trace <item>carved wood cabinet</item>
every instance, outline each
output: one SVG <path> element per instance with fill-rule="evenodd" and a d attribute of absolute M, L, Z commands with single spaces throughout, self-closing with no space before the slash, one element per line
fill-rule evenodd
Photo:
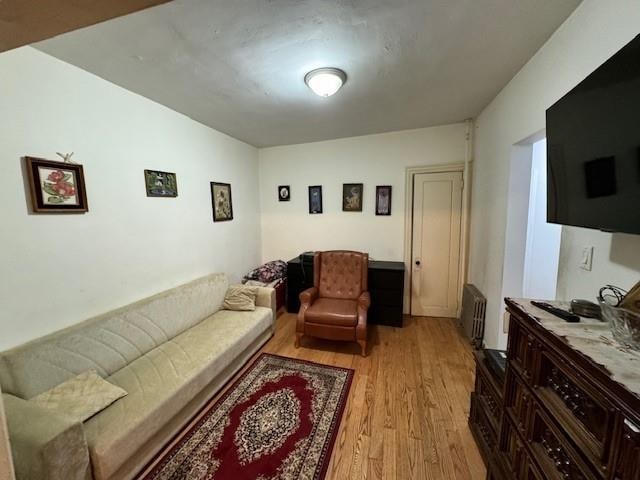
<path fill-rule="evenodd" d="M 488 398 L 489 383 L 481 366 L 477 367 L 476 390 L 472 396 L 470 425 L 487 465 L 488 479 L 619 480 L 640 480 L 640 370 L 633 367 L 636 357 L 640 368 L 640 356 L 621 347 L 603 336 L 599 351 L 607 361 L 617 365 L 618 373 L 625 368 L 625 362 L 630 363 L 628 375 L 614 379 L 607 365 L 596 363 L 590 355 L 587 341 L 584 349 L 572 347 L 565 337 L 559 334 L 539 317 L 536 312 L 511 299 L 505 299 L 510 317 L 505 383 L 498 396 L 500 407 L 499 412 L 489 405 L 492 401 L 479 402 L 478 398 Z M 560 329 L 574 328 L 586 330 L 589 326 L 574 324 Z"/>

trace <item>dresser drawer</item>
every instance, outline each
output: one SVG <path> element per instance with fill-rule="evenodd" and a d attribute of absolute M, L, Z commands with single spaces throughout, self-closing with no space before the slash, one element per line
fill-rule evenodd
<path fill-rule="evenodd" d="M 403 290 L 404 286 L 404 271 L 398 270 L 374 269 L 370 268 L 368 277 L 369 289 L 372 290 L 382 289 Z"/>
<path fill-rule="evenodd" d="M 526 383 L 531 385 L 537 373 L 539 365 L 539 354 L 541 346 L 532 333 L 527 330 L 516 316 L 512 315 L 510 317 L 508 349 L 507 353 L 509 361 L 514 368 L 520 373 Z"/>
<path fill-rule="evenodd" d="M 609 462 L 610 441 L 612 436 L 615 423 L 615 411 L 611 405 L 599 391 L 593 387 L 573 369 L 550 352 L 542 351 L 540 355 L 540 374 L 538 380 L 538 394 L 548 410 L 579 449 L 596 468 L 605 471 Z"/>
<path fill-rule="evenodd" d="M 486 465 L 489 464 L 494 451 L 497 447 L 497 434 L 493 429 L 484 410 L 479 402 L 477 397 L 472 391 L 471 396 L 471 405 L 469 421 L 469 425 L 477 443 Z"/>
<path fill-rule="evenodd" d="M 509 417 L 505 415 L 501 430 L 499 448 L 499 456 L 503 459 L 503 463 L 506 467 L 508 478 L 516 479 L 521 477 L 522 464 L 523 464 L 526 451 L 520 436 L 517 432 Z"/>
<path fill-rule="evenodd" d="M 524 435 L 528 431 L 530 420 L 530 416 L 532 405 L 532 398 L 527 386 L 521 378 L 513 369 L 507 370 L 505 394 L 505 408 L 512 417 L 515 423 L 515 426 L 520 433 Z"/>
<path fill-rule="evenodd" d="M 596 476 L 575 450 L 570 445 L 563 433 L 556 427 L 552 421 L 534 401 L 532 407 L 531 429 L 528 436 L 533 456 L 547 476 L 547 478 L 561 480 L 595 480 L 601 477 Z"/>
<path fill-rule="evenodd" d="M 613 459 L 613 478 L 616 480 L 640 480 L 640 427 L 625 417 L 620 416 L 616 430 L 616 435 Z"/>
<path fill-rule="evenodd" d="M 403 309 L 402 305 L 392 307 L 372 305 L 368 312 L 368 322 L 370 323 L 398 327 L 403 327 Z"/>
<path fill-rule="evenodd" d="M 376 289 L 370 289 L 370 292 L 372 305 L 383 306 L 398 306 L 402 307 L 403 301 L 403 291 L 400 289 L 396 290 Z"/>
<path fill-rule="evenodd" d="M 502 405 L 499 395 L 490 379 L 486 377 L 485 373 L 481 368 L 477 367 L 476 372 L 475 395 L 480 407 L 484 409 L 488 420 L 496 435 L 499 433 L 499 427 L 501 419 Z"/>
<path fill-rule="evenodd" d="M 531 458 L 525 453 L 523 456 L 521 468 L 520 473 L 520 477 L 524 480 L 546 480 L 547 476 L 543 475 L 537 466 Z"/>

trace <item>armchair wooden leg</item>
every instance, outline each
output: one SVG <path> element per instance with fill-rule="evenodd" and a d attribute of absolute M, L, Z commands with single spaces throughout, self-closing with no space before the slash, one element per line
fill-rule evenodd
<path fill-rule="evenodd" d="M 366 340 L 357 340 L 357 341 L 361 348 L 361 355 L 364 357 L 366 357 Z"/>
<path fill-rule="evenodd" d="M 295 348 L 299 348 L 300 346 L 300 340 L 304 334 L 296 332 L 295 344 Z"/>

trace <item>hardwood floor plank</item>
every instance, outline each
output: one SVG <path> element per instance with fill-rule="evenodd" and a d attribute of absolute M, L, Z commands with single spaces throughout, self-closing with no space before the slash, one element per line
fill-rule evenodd
<path fill-rule="evenodd" d="M 357 343 L 337 342 L 304 337 L 300 348 L 294 348 L 296 316 L 285 313 L 279 316 L 274 337 L 262 348 L 265 352 L 354 369 L 354 378 L 334 447 L 326 478 L 338 480 L 349 479 L 357 480 L 366 479 L 483 479 L 487 472 L 467 424 L 470 393 L 474 385 L 474 366 L 471 348 L 452 319 L 417 317 L 406 317 L 404 329 L 374 325 L 369 328 L 368 357 L 362 357 Z"/>

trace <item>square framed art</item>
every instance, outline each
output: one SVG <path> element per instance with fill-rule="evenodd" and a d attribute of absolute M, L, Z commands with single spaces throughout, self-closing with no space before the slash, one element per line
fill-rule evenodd
<path fill-rule="evenodd" d="M 322 190 L 322 186 L 318 185 L 316 186 L 308 186 L 309 208 L 309 214 L 323 214 Z"/>
<path fill-rule="evenodd" d="M 174 173 L 145 169 L 144 172 L 145 179 L 146 195 L 149 197 L 178 197 L 176 174 Z"/>
<path fill-rule="evenodd" d="M 342 203 L 342 210 L 352 212 L 362 212 L 363 187 L 363 183 L 351 183 L 347 184 L 343 184 Z"/>
<path fill-rule="evenodd" d="M 32 157 L 24 157 L 27 171 L 30 192 L 32 209 L 34 213 L 84 213 L 88 211 L 88 206 L 82 165 L 78 164 L 54 161 Z"/>
<path fill-rule="evenodd" d="M 228 183 L 214 182 L 210 182 L 211 196 L 212 200 L 213 218 L 214 222 L 228 221 L 233 219 L 233 214 L 231 190 L 231 185 Z"/>

